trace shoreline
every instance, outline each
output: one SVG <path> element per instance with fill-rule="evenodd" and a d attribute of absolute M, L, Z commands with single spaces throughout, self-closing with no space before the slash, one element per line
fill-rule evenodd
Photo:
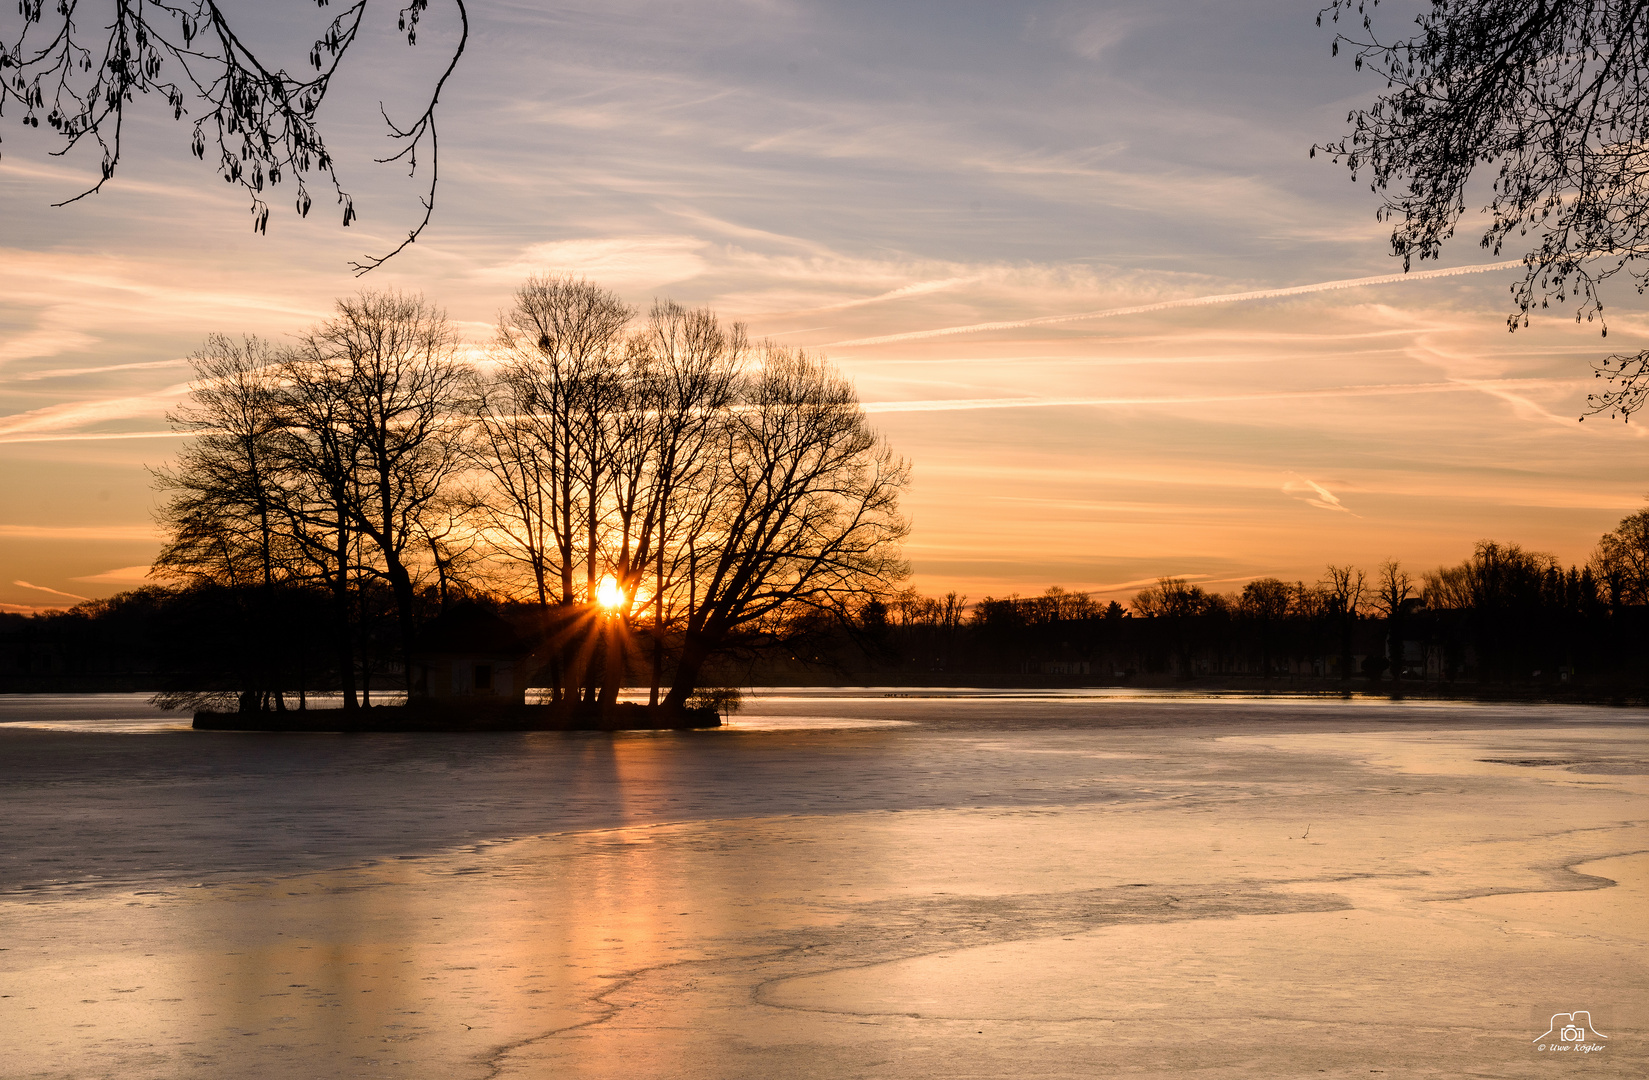
<path fill-rule="evenodd" d="M 815 693 L 821 696 L 875 692 L 883 696 L 965 696 L 971 692 L 1035 694 L 1057 692 L 1064 696 L 1090 690 L 1108 696 L 1135 690 L 1143 696 L 1233 696 L 1314 699 L 1332 698 L 1400 701 L 1412 699 L 1444 701 L 1547 704 L 1649 705 L 1649 686 L 1612 684 L 1477 683 L 1460 681 L 1450 683 L 1342 681 L 1334 679 L 1269 680 L 1223 677 L 1192 679 L 1145 677 L 1105 680 L 1088 677 L 980 675 L 953 679 L 882 676 L 872 673 L 860 680 L 774 682 L 737 684 L 754 698 L 776 693 Z M 74 681 L 23 686 L 0 686 L 0 698 L 57 695 L 102 695 L 153 694 L 161 691 L 155 684 L 138 680 Z M 342 711 L 339 706 L 326 705 L 268 715 Z M 406 708 L 402 703 L 363 707 L 363 713 Z M 337 691 L 310 690 L 309 698 L 329 701 Z M 531 703 L 517 708 L 535 710 L 548 707 Z"/>

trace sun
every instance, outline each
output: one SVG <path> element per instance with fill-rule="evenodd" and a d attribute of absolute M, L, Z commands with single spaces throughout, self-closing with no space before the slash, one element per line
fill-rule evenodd
<path fill-rule="evenodd" d="M 613 576 L 608 575 L 603 577 L 598 586 L 596 594 L 597 604 L 609 610 L 618 610 L 624 603 L 626 597 Z"/>

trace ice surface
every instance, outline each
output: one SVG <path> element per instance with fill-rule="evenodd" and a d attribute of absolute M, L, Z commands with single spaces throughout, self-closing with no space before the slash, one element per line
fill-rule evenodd
<path fill-rule="evenodd" d="M 117 701 L 64 702 L 0 728 L 0 1077 L 718 1077 L 1460 1076 L 1644 1075 L 1649 1024 L 1649 732 L 1642 711 L 1272 699 L 809 696 L 755 700 L 730 731 L 452 736 L 269 736 L 119 728 L 146 718 Z M 1531 1017 L 1588 1008 L 1609 1040 L 1594 1053 L 1540 1051 Z"/>

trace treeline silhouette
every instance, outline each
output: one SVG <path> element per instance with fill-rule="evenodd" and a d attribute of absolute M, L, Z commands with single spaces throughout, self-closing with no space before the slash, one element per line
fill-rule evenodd
<path fill-rule="evenodd" d="M 1562 567 L 1554 557 L 1513 544 L 1483 541 L 1463 561 L 1414 576 L 1392 561 L 1370 574 L 1351 566 L 1331 565 L 1317 582 L 1259 578 L 1224 594 L 1179 578 L 1161 578 L 1124 604 L 1053 586 L 1041 595 L 969 598 L 886 591 L 852 611 L 798 608 L 723 653 L 702 672 L 713 683 L 931 683 L 1114 684 L 1188 681 L 1230 685 L 1370 688 L 1569 687 L 1636 693 L 1649 679 L 1649 510 L 1630 515 L 1601 540 L 1588 565 Z M 331 597 L 313 584 L 286 583 L 271 610 L 256 589 L 201 583 L 182 588 L 148 587 L 51 615 L 0 617 L 0 674 L 8 688 L 222 688 L 256 680 L 256 660 L 240 647 L 247 619 L 271 617 L 292 643 L 279 682 L 286 687 L 335 690 L 341 684 L 325 641 L 303 631 L 329 618 Z M 393 598 L 381 584 L 363 592 L 361 691 L 400 689 Z M 468 600 L 528 625 L 538 605 L 478 592 Z M 428 589 L 418 593 L 423 619 L 438 615 L 442 597 Z"/>
<path fill-rule="evenodd" d="M 1183 578 L 1165 577 L 1138 592 L 1127 605 L 1053 587 L 1040 596 L 986 597 L 970 606 L 952 594 L 940 600 L 908 593 L 866 606 L 858 630 L 871 667 L 902 674 L 959 673 L 1123 681 L 1145 677 L 1298 683 L 1608 685 L 1642 685 L 1649 668 L 1649 515 L 1649 511 L 1633 514 L 1602 539 L 1589 565 L 1563 567 L 1555 557 L 1510 543 L 1481 541 L 1467 559 L 1415 577 L 1391 560 L 1371 574 L 1353 566 L 1329 565 L 1318 582 L 1255 579 L 1236 592 L 1216 593 Z"/>

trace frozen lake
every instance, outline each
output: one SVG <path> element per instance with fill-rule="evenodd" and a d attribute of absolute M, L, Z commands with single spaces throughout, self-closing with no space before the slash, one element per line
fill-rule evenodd
<path fill-rule="evenodd" d="M 0 1078 L 20 1077 L 941 1077 L 1543 1075 L 1558 1067 L 1606 1077 L 1649 1072 L 1649 714 L 1641 710 L 1109 692 L 965 693 L 873 689 L 762 694 L 724 731 L 347 736 L 198 733 L 129 695 L 0 696 Z M 1596 1031 L 1576 1041 L 1542 1041 L 1551 1014 L 1587 1010 Z"/>

